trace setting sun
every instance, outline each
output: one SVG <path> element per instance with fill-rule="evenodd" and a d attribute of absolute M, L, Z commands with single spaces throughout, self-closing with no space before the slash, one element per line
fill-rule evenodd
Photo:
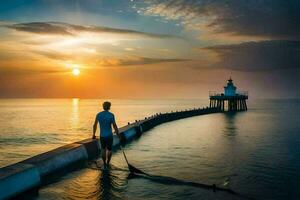
<path fill-rule="evenodd" d="M 77 68 L 75 68 L 75 70 L 74 68 L 72 72 L 74 76 L 78 76 L 80 74 L 80 70 Z"/>

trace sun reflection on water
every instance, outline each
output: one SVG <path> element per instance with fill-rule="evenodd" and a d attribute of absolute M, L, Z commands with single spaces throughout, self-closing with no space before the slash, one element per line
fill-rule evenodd
<path fill-rule="evenodd" d="M 78 128 L 79 126 L 80 117 L 79 114 L 79 103 L 80 99 L 78 98 L 73 98 L 72 101 L 72 105 L 71 120 L 71 125 L 73 130 L 74 128 L 74 130 Z"/>

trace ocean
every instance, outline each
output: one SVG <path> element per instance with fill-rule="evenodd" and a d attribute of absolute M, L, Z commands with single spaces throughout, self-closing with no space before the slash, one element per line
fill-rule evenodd
<path fill-rule="evenodd" d="M 184 119 L 160 125 L 142 135 L 143 136 L 126 146 L 125 150 L 130 163 L 148 173 L 162 177 L 158 179 L 143 177 L 128 178 L 128 171 L 122 154 L 119 150 L 112 157 L 112 169 L 105 173 L 94 164 L 100 160 L 91 161 L 84 167 L 57 179 L 50 184 L 41 188 L 38 193 L 29 198 L 36 199 L 176 199 L 243 199 L 247 198 L 260 199 L 300 199 L 300 161 L 299 157 L 300 149 L 300 100 L 251 100 L 248 106 L 249 110 L 245 112 L 211 114 Z M 90 137 L 92 133 L 92 126 L 96 113 L 101 110 L 101 99 L 0 99 L 0 166 L 2 167 L 66 144 Z M 112 99 L 112 110 L 120 127 L 137 119 L 142 119 L 155 113 L 173 111 L 207 106 L 209 101 L 204 99 L 180 100 L 122 100 Z M 191 183 L 215 184 L 220 187 L 229 188 L 241 195 L 239 196 L 220 191 L 215 192 L 199 187 L 194 187 Z M 179 181 L 173 181 L 169 178 L 173 178 Z"/>

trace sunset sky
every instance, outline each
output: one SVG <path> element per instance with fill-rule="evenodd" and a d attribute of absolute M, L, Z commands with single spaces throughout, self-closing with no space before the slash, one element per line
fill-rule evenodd
<path fill-rule="evenodd" d="M 68 97 L 91 98 L 207 98 L 209 90 L 221 90 L 227 79 L 231 76 L 240 90 L 248 90 L 251 98 L 300 98 L 300 16 L 300 1 L 294 0 L 179 0 L 10 0 L 0 5 L 0 97 Z"/>

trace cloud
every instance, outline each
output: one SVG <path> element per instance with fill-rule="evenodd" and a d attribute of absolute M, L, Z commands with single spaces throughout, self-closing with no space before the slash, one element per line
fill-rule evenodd
<path fill-rule="evenodd" d="M 71 54 L 69 54 L 53 51 L 34 51 L 33 53 L 40 55 L 53 60 L 64 61 L 72 60 L 83 64 L 81 65 L 86 65 L 92 67 L 99 67 L 103 66 L 107 67 L 112 66 L 124 66 L 139 65 L 143 65 L 161 63 L 180 62 L 191 61 L 193 61 L 188 59 L 170 58 L 154 58 L 146 57 L 132 56 L 123 58 L 115 57 L 100 57 L 100 56 L 96 54 L 88 56 L 83 59 L 77 58 L 79 59 L 74 59 L 75 55 Z"/>
<path fill-rule="evenodd" d="M 0 72 L 2 76 L 9 75 L 17 76 L 18 75 L 33 75 L 38 74 L 36 75 L 43 74 L 49 74 L 62 73 L 69 72 L 68 70 L 62 69 L 52 69 L 48 68 L 44 69 L 28 68 L 13 66 L 9 66 L 11 67 L 2 67 L 0 68 Z"/>
<path fill-rule="evenodd" d="M 33 53 L 44 56 L 50 59 L 57 60 L 69 60 L 73 59 L 73 58 L 72 54 L 60 53 L 61 52 L 49 51 L 33 51 Z"/>
<path fill-rule="evenodd" d="M 224 33 L 239 36 L 260 37 L 276 39 L 291 40 L 296 40 L 300 39 L 300 1 L 286 0 L 263 0 L 257 1 L 241 0 L 237 1 L 211 0 L 145 0 L 147 6 L 143 8 L 140 8 L 144 14 L 149 15 L 161 16 L 173 20 L 181 20 L 184 25 L 193 29 L 197 29 L 202 32 L 207 30 L 211 33 Z"/>
<path fill-rule="evenodd" d="M 218 68 L 222 68 L 245 71 L 273 70 L 282 69 L 300 69 L 300 41 L 273 40 L 271 41 L 247 42 L 238 44 L 222 45 L 208 47 L 200 49 L 211 51 L 216 54 L 219 60 L 214 66 Z"/>
<path fill-rule="evenodd" d="M 2 25 L 2 26 L 19 31 L 37 34 L 57 35 L 72 36 L 82 32 L 99 33 L 108 33 L 115 34 L 139 36 L 153 38 L 180 38 L 175 36 L 171 35 L 151 33 L 143 32 L 134 30 L 126 29 L 113 28 L 109 27 L 97 26 L 87 26 L 77 25 L 59 22 L 31 22 L 27 23 L 19 23 L 6 25 Z"/>
<path fill-rule="evenodd" d="M 173 62 L 180 62 L 189 61 L 188 59 L 184 59 L 166 58 L 156 58 L 140 57 L 136 57 L 134 58 L 122 59 L 112 58 L 106 59 L 102 59 L 97 63 L 100 64 L 102 66 L 124 66 L 139 65 L 143 65 L 160 63 Z"/>
<path fill-rule="evenodd" d="M 31 33 L 40 34 L 49 34 L 68 35 L 73 35 L 73 33 L 65 26 L 63 26 L 59 24 L 53 23 L 36 22 L 33 22 L 29 23 L 23 23 L 8 25 L 5 27 L 10 28 L 19 31 L 27 32 Z"/>

